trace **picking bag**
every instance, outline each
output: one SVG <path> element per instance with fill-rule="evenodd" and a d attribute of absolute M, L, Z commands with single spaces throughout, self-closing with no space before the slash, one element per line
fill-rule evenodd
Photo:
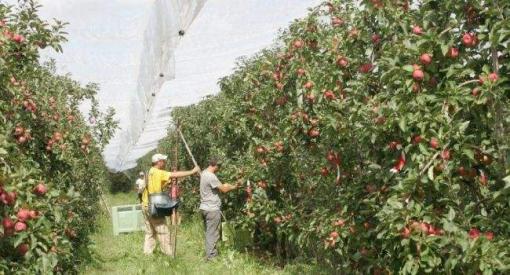
<path fill-rule="evenodd" d="M 177 207 L 179 203 L 179 199 L 172 199 L 167 192 L 162 192 L 158 193 L 149 194 L 149 213 L 151 216 L 158 217 L 170 216 L 172 214 L 172 210 Z"/>

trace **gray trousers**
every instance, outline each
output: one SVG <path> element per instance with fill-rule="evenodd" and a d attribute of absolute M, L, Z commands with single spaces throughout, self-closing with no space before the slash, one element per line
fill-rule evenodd
<path fill-rule="evenodd" d="M 218 255 L 216 245 L 219 238 L 220 231 L 221 215 L 221 211 L 209 211 L 201 210 L 205 231 L 205 245 L 206 259 L 210 259 Z"/>

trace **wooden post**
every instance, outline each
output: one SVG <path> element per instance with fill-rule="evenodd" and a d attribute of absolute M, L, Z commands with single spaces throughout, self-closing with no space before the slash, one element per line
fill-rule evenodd
<path fill-rule="evenodd" d="M 172 212 L 171 219 L 171 233 L 170 231 L 171 237 L 171 242 L 172 250 L 173 248 L 172 254 L 174 258 L 176 257 L 177 235 L 177 227 L 180 223 L 180 219 L 179 214 L 176 208 L 174 208 Z M 172 149 L 173 160 L 172 171 L 178 171 L 179 166 L 178 163 L 179 159 L 178 158 L 178 146 L 179 142 L 177 134 L 177 132 L 174 139 L 174 146 Z M 178 188 L 178 179 L 174 178 L 172 181 L 170 191 L 171 193 L 172 188 Z"/>

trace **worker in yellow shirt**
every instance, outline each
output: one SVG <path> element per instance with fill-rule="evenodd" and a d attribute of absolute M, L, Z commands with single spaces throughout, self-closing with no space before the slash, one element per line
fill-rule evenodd
<path fill-rule="evenodd" d="M 171 178 L 180 178 L 189 176 L 200 172 L 200 169 L 197 165 L 193 170 L 170 172 L 164 170 L 166 163 L 167 156 L 162 154 L 156 154 L 152 156 L 152 166 L 147 175 L 148 179 L 148 184 L 143 192 L 142 201 L 143 211 L 145 222 L 144 254 L 152 254 L 156 245 L 156 237 L 159 241 L 161 250 L 164 254 L 171 255 L 173 252 L 170 245 L 170 236 L 165 217 L 152 217 L 149 213 L 148 209 L 149 199 L 149 194 L 157 193 L 161 193 L 168 184 Z"/>

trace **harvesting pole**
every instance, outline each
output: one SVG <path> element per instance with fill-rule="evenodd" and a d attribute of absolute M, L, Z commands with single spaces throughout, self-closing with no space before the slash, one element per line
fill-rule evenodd
<path fill-rule="evenodd" d="M 177 125 L 177 131 L 180 136 L 180 137 L 183 142 L 188 153 L 192 160 L 194 165 L 197 166 L 199 166 L 198 165 L 187 143 L 184 136 L 183 135 L 180 129 L 180 126 L 178 122 Z"/>

